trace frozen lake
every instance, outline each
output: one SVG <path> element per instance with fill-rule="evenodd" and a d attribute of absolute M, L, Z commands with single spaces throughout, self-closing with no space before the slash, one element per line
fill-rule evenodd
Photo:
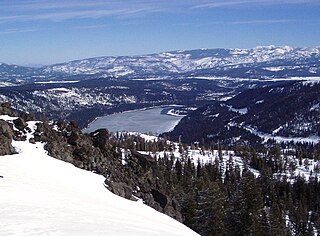
<path fill-rule="evenodd" d="M 154 108 L 143 110 L 137 110 L 114 114 L 98 118 L 94 121 L 85 129 L 82 131 L 89 133 L 101 128 L 106 128 L 110 131 L 114 132 L 119 131 L 125 131 L 145 133 L 149 133 L 158 134 L 169 131 L 175 127 L 182 118 L 182 116 L 174 116 L 166 114 L 168 110 L 172 109 L 172 107 L 165 107 L 161 108 Z"/>

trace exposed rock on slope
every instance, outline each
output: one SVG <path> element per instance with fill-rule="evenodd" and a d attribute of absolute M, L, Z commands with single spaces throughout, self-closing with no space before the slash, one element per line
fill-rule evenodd
<path fill-rule="evenodd" d="M 182 221 L 179 205 L 166 190 L 164 186 L 159 186 L 154 175 L 155 169 L 155 160 L 149 156 L 140 154 L 132 150 L 125 150 L 122 148 L 114 146 L 109 140 L 109 133 L 104 128 L 90 134 L 83 134 L 75 123 L 55 122 L 53 123 L 43 122 L 38 124 L 37 131 L 35 135 L 36 139 L 46 143 L 45 148 L 48 152 L 50 156 L 69 162 L 80 168 L 98 173 L 103 175 L 107 178 L 105 184 L 107 188 L 116 194 L 131 200 L 143 199 L 146 204 L 180 221 Z"/>
<path fill-rule="evenodd" d="M 8 123 L 0 118 L 0 144 L 1 142 L 0 151 L 0 156 L 5 155 L 9 155 L 15 153 L 15 151 L 13 147 L 12 146 L 12 142 L 14 134 L 13 129 Z M 0 116 L 3 115 L 14 115 L 10 108 L 11 106 L 11 104 L 7 102 L 6 103 L 2 103 L 0 106 Z"/>
<path fill-rule="evenodd" d="M 13 133 L 12 129 L 9 125 L 8 123 L 3 120 L 0 119 L 0 144 L 1 142 L 0 149 L 0 156 L 5 155 L 9 155 L 15 153 L 15 151 L 13 147 L 12 146 Z"/>

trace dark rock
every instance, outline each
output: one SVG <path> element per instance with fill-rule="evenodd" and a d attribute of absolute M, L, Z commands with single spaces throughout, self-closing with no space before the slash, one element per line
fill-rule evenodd
<path fill-rule="evenodd" d="M 35 144 L 36 142 L 34 138 L 30 138 L 29 141 L 29 143 Z"/>
<path fill-rule="evenodd" d="M 67 139 L 68 143 L 71 145 L 72 145 L 76 146 L 78 141 L 80 138 L 80 137 L 79 133 L 75 132 L 72 132 L 68 138 Z"/>
<path fill-rule="evenodd" d="M 12 139 L 13 135 L 13 131 L 12 129 L 6 121 L 2 120 L 0 120 L 0 134 L 4 136 L 9 139 Z"/>
<path fill-rule="evenodd" d="M 151 193 L 155 201 L 159 203 L 162 208 L 165 208 L 168 202 L 166 195 L 162 194 L 162 193 L 155 189 L 153 189 L 152 188 Z"/>
<path fill-rule="evenodd" d="M 109 140 L 109 133 L 107 129 L 99 129 L 94 132 L 93 132 L 89 135 L 92 137 L 93 143 L 95 147 L 99 147 L 102 150 L 106 150 L 108 148 Z"/>
<path fill-rule="evenodd" d="M 40 134 L 37 132 L 34 133 L 34 138 L 35 142 L 41 142 L 41 134 Z"/>
<path fill-rule="evenodd" d="M 19 116 L 21 118 L 25 121 L 27 122 L 30 121 L 34 121 L 35 119 L 35 115 L 36 114 L 32 113 L 21 112 Z"/>
<path fill-rule="evenodd" d="M 130 186 L 122 182 L 113 182 L 106 180 L 105 181 L 105 186 L 112 192 L 117 195 L 130 200 L 137 200 L 132 196 L 133 190 Z"/>
<path fill-rule="evenodd" d="M 74 131 L 80 131 L 80 129 L 78 125 L 75 121 L 71 121 L 70 124 L 71 130 Z"/>
<path fill-rule="evenodd" d="M 0 144 L 1 142 L 0 149 L 0 156 L 4 155 L 8 155 L 16 153 L 13 147 L 12 148 L 13 131 L 12 129 L 6 121 L 2 120 L 0 120 Z"/>
<path fill-rule="evenodd" d="M 3 102 L 5 103 L 1 103 L 0 108 L 0 115 L 8 115 L 13 116 L 15 115 L 13 111 L 12 113 L 11 107 L 11 103 L 9 102 Z"/>
<path fill-rule="evenodd" d="M 137 161 L 138 159 L 140 165 L 145 168 L 153 166 L 155 163 L 155 159 L 153 158 L 149 155 L 140 154 L 139 152 L 132 150 L 131 151 L 133 157 L 137 158 Z"/>
<path fill-rule="evenodd" d="M 13 122 L 16 128 L 22 131 L 23 130 L 27 127 L 27 124 L 24 119 L 23 119 L 19 117 L 20 118 L 18 118 L 15 120 Z"/>
<path fill-rule="evenodd" d="M 11 109 L 11 103 L 9 102 L 3 102 L 5 103 L 1 103 L 1 107 L 9 109 Z"/>
<path fill-rule="evenodd" d="M 27 138 L 26 135 L 23 134 L 19 132 L 14 131 L 16 132 L 14 132 L 15 134 L 13 138 L 15 141 L 26 141 Z"/>

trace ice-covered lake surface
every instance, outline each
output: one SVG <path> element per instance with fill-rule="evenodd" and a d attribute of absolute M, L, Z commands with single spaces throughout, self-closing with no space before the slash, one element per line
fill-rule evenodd
<path fill-rule="evenodd" d="M 110 132 L 123 131 L 158 134 L 172 130 L 176 126 L 183 116 L 179 116 L 167 115 L 168 111 L 174 108 L 172 107 L 158 107 L 142 110 L 137 110 L 114 114 L 98 118 L 94 121 L 85 129 L 82 131 L 89 133 L 101 128 L 107 128 Z"/>

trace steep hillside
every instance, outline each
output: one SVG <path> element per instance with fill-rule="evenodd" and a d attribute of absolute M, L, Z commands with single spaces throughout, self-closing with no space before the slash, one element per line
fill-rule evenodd
<path fill-rule="evenodd" d="M 278 85 L 248 90 L 225 102 L 217 102 L 200 108 L 188 116 L 182 119 L 172 132 L 165 134 L 170 138 L 178 140 L 180 136 L 181 141 L 189 143 L 197 141 L 214 142 L 236 143 L 249 141 L 253 143 L 259 143 L 267 140 L 305 142 L 318 142 L 320 139 L 320 112 L 319 108 L 320 96 L 320 84 L 316 82 L 296 82 L 287 84 Z"/>

